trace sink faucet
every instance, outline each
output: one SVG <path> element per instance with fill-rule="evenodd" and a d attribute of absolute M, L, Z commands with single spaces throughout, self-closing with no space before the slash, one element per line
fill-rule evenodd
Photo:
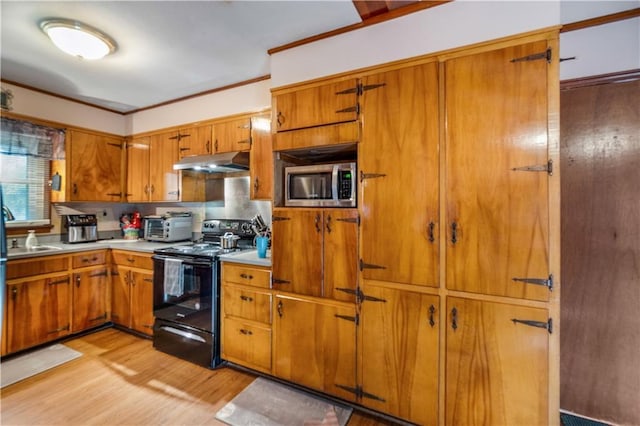
<path fill-rule="evenodd" d="M 15 217 L 7 206 L 3 206 L 2 208 L 3 214 L 4 215 L 6 220 L 8 221 L 12 221 L 15 220 Z"/>

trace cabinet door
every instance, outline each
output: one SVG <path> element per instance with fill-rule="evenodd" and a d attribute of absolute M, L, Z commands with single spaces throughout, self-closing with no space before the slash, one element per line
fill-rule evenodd
<path fill-rule="evenodd" d="M 70 333 L 70 305 L 71 299 L 70 278 L 67 274 L 15 284 L 7 284 L 6 316 L 7 324 L 7 352 L 11 353 L 65 336 Z"/>
<path fill-rule="evenodd" d="M 356 380 L 355 365 L 355 307 L 350 308 L 281 296 L 276 296 L 274 374 L 278 377 L 349 400 L 354 401 L 354 394 L 344 389 L 343 386 L 354 389 Z"/>
<path fill-rule="evenodd" d="M 251 118 L 251 137 L 252 141 L 251 145 L 250 162 L 250 198 L 257 200 L 271 200 L 273 196 L 273 179 L 274 169 L 272 145 L 272 138 L 269 115 L 265 114 Z"/>
<path fill-rule="evenodd" d="M 549 290 L 543 286 L 513 279 L 546 279 L 550 275 L 548 258 L 549 230 L 548 182 L 550 178 L 546 170 L 548 158 L 548 95 L 547 70 L 549 66 L 546 59 L 513 61 L 518 58 L 547 51 L 547 41 L 537 42 L 453 59 L 445 63 L 446 119 L 447 123 L 446 164 L 447 288 L 457 290 L 540 300 L 549 300 Z"/>
<path fill-rule="evenodd" d="M 150 192 L 149 177 L 150 173 L 149 169 L 150 141 L 150 137 L 140 137 L 134 139 L 127 143 L 127 186 L 126 196 L 128 202 L 142 202 L 149 201 Z"/>
<path fill-rule="evenodd" d="M 67 152 L 70 169 L 70 201 L 121 201 L 123 189 L 123 153 L 124 139 L 103 135 L 87 133 L 71 129 L 69 133 Z"/>
<path fill-rule="evenodd" d="M 116 266 L 112 271 L 111 275 L 112 279 L 111 286 L 111 320 L 115 323 L 123 326 L 129 328 L 131 327 L 131 312 L 130 307 L 131 291 L 130 280 L 131 282 L 130 270 L 121 266 Z"/>
<path fill-rule="evenodd" d="M 189 156 L 210 154 L 212 150 L 212 125 L 203 125 L 205 126 L 200 126 L 182 129 L 180 130 L 178 139 L 179 141 L 179 154 L 180 158 Z"/>
<path fill-rule="evenodd" d="M 517 321 L 534 321 L 539 325 L 547 324 L 548 318 L 546 309 L 534 308 L 456 298 L 449 298 L 447 304 L 449 319 L 447 326 L 446 355 L 446 425 L 542 425 L 548 422 L 548 354 L 549 330 L 524 324 Z"/>
<path fill-rule="evenodd" d="M 178 160 L 178 138 L 172 138 L 172 132 L 163 134 L 151 136 L 150 141 L 150 173 L 149 177 L 150 187 L 150 201 L 179 201 L 179 172 L 173 170 L 173 166 Z"/>
<path fill-rule="evenodd" d="M 356 120 L 358 116 L 357 109 L 357 86 L 358 82 L 355 78 L 343 81 L 275 95 L 275 115 L 274 120 L 277 125 L 277 131 L 282 131 Z"/>
<path fill-rule="evenodd" d="M 145 334 L 152 335 L 154 319 L 153 310 L 153 275 L 152 271 L 147 272 L 137 271 L 130 271 L 131 281 L 131 328 Z"/>
<path fill-rule="evenodd" d="M 436 63 L 429 63 L 366 77 L 363 81 L 365 86 L 378 87 L 364 92 L 362 99 L 362 110 L 365 120 L 359 158 L 360 173 L 364 178 L 361 183 L 362 204 L 360 209 L 363 241 L 361 258 L 365 267 L 362 273 L 363 278 L 367 279 L 436 287 L 438 283 L 438 103 L 438 76 Z"/>
<path fill-rule="evenodd" d="M 324 211 L 324 244 L 323 297 L 352 302 L 355 301 L 354 293 L 357 285 L 358 255 L 357 243 L 358 239 L 358 213 L 356 209 L 333 209 Z"/>
<path fill-rule="evenodd" d="M 108 277 L 107 268 L 103 268 L 73 273 L 73 314 L 72 331 L 75 332 L 83 330 L 103 324 L 107 321 L 107 289 Z"/>
<path fill-rule="evenodd" d="M 254 323 L 232 318 L 224 318 L 222 324 L 222 358 L 242 365 L 268 373 L 271 373 L 271 331 L 270 327 L 257 325 Z"/>
<path fill-rule="evenodd" d="M 323 211 L 318 209 L 282 209 L 274 212 L 272 220 L 272 251 L 273 273 L 273 288 L 278 290 L 313 296 L 322 296 L 323 234 Z"/>
<path fill-rule="evenodd" d="M 439 302 L 437 296 L 380 287 L 366 286 L 363 289 L 365 295 L 379 300 L 365 300 L 361 307 L 362 359 L 362 388 L 365 393 L 361 403 L 367 407 L 397 416 L 422 425 L 435 425 L 438 421 Z"/>
<path fill-rule="evenodd" d="M 214 139 L 214 153 L 218 153 L 240 151 L 249 151 L 251 147 L 251 127 L 250 120 L 248 117 L 239 119 L 215 123 L 213 127 Z"/>

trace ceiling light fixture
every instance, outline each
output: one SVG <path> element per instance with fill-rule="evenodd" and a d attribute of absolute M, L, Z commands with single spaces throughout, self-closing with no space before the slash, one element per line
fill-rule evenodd
<path fill-rule="evenodd" d="M 64 52 L 82 59 L 94 60 L 99 59 L 115 51 L 117 46 L 114 40 L 107 35 L 96 29 L 80 22 L 73 20 L 55 18 L 57 19 L 48 19 L 41 22 L 40 27 L 49 37 L 56 46 Z"/>

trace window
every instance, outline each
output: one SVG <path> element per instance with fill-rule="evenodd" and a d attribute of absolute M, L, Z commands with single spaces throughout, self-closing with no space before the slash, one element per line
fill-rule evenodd
<path fill-rule="evenodd" d="M 49 184 L 51 159 L 62 158 L 64 151 L 64 131 L 34 124 L 28 122 L 2 117 L 2 123 L 0 145 L 0 182 L 3 191 L 5 211 L 3 210 L 7 227 L 49 224 L 50 206 L 50 189 Z"/>

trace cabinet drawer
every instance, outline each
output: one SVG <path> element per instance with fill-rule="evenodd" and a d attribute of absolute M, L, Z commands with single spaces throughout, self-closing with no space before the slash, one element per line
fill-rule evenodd
<path fill-rule="evenodd" d="M 7 263 L 6 280 L 56 272 L 65 271 L 69 268 L 69 256 L 55 257 L 45 256 L 47 257 L 40 257 L 15 260 L 9 260 Z"/>
<path fill-rule="evenodd" d="M 72 266 L 74 269 L 89 266 L 105 264 L 106 262 L 106 250 L 102 250 L 100 251 L 96 251 L 83 253 L 72 256 Z"/>
<path fill-rule="evenodd" d="M 262 322 L 267 324 L 271 324 L 271 302 L 272 298 L 271 294 L 252 291 L 224 285 L 223 288 L 223 298 L 222 302 L 225 315 Z"/>
<path fill-rule="evenodd" d="M 232 362 L 266 372 L 271 372 L 271 329 L 267 327 L 260 327 L 229 318 L 225 318 L 223 322 L 223 327 L 222 358 Z"/>
<path fill-rule="evenodd" d="M 229 264 L 225 263 L 223 267 L 222 276 L 223 282 L 235 283 L 265 288 L 271 288 L 271 274 L 270 270 L 257 268 L 244 265 Z"/>
<path fill-rule="evenodd" d="M 118 265 L 128 266 L 133 267 L 152 270 L 153 268 L 153 262 L 151 258 L 151 254 L 142 254 L 129 251 L 118 251 L 114 250 L 112 253 L 114 263 Z"/>

